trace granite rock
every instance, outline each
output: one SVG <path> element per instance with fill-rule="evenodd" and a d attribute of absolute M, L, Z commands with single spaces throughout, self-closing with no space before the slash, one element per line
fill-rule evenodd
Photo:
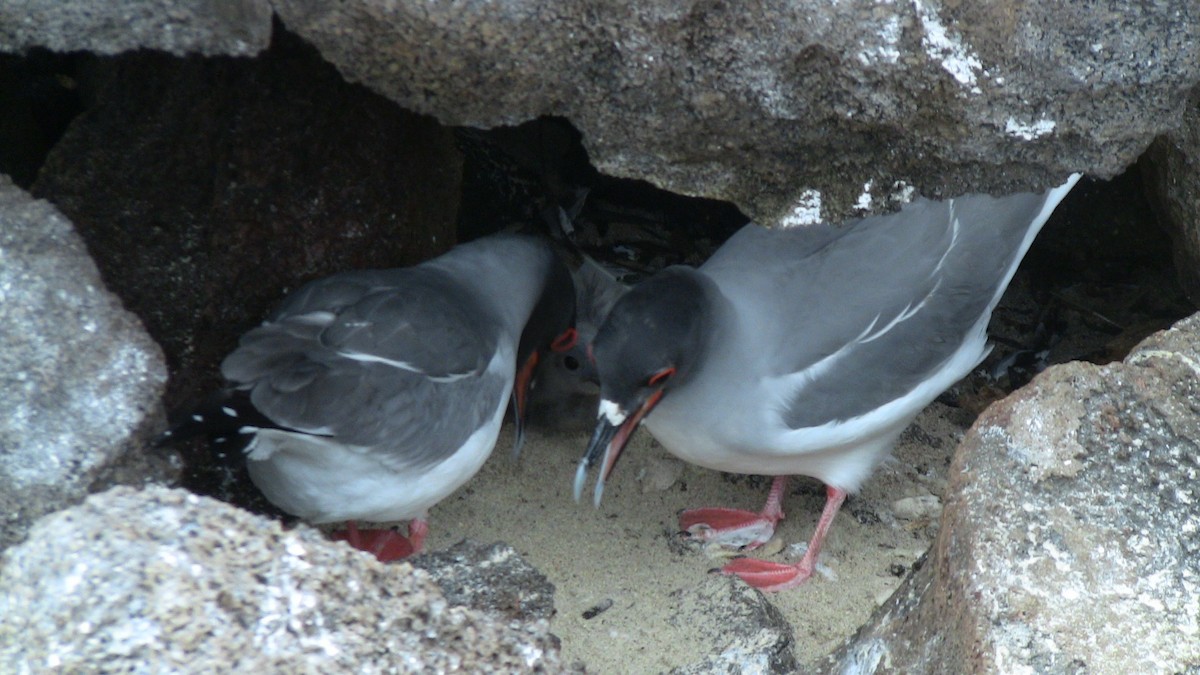
<path fill-rule="evenodd" d="M 451 603 L 482 611 L 492 612 L 523 622 L 552 619 L 555 611 L 554 600 L 555 587 L 544 575 L 526 561 L 509 545 L 499 542 L 488 545 L 464 539 L 448 549 L 424 553 L 408 560 L 414 567 L 426 571 Z"/>
<path fill-rule="evenodd" d="M 252 55 L 266 47 L 271 32 L 271 5 L 269 0 L 120 0 L 100 3 L 75 0 L 23 0 L 0 4 L 0 52 L 22 52 L 35 46 L 62 52 L 87 51 L 104 54 L 141 49 L 156 49 L 182 55 L 186 53 Z"/>
<path fill-rule="evenodd" d="M 940 531 L 928 559 L 854 637 L 824 663 L 824 672 L 881 673 L 943 672 L 984 673 L 1073 673 L 1194 672 L 1200 668 L 1200 385 L 1200 313 L 1144 340 L 1121 362 L 1100 366 L 1076 362 L 1050 368 L 1022 389 L 983 412 L 955 455 Z"/>
<path fill-rule="evenodd" d="M 102 663 L 107 672 L 151 673 L 156 672 L 562 672 L 557 653 L 547 635 L 545 621 L 521 624 L 450 604 L 426 574 L 404 563 L 384 565 L 303 525 L 286 532 L 278 524 L 211 499 L 155 486 L 142 491 L 120 486 L 38 522 L 27 541 L 4 552 L 0 564 L 0 670 L 7 673 L 77 672 Z"/>
<path fill-rule="evenodd" d="M 566 117 L 579 129 L 596 168 L 613 175 L 643 179 L 674 192 L 730 200 L 762 224 L 788 224 L 891 209 L 917 191 L 931 197 L 986 191 L 995 193 L 1059 183 L 1071 170 L 1109 178 L 1127 167 L 1157 135 L 1178 125 L 1190 93 L 1200 81 L 1200 7 L 1190 0 L 1143 4 L 1114 0 L 1093 3 L 981 2 L 869 2 L 727 3 L 710 0 L 679 2 L 556 3 L 550 0 L 442 5 L 384 0 L 277 0 L 275 7 L 283 23 L 311 42 L 352 81 L 364 83 L 410 109 L 435 116 L 445 124 L 485 127 L 515 124 L 544 115 Z"/>
<path fill-rule="evenodd" d="M 83 499 L 95 485 L 112 481 L 117 467 L 146 460 L 140 471 L 129 472 L 133 481 L 164 479 L 171 472 L 166 463 L 141 456 L 145 439 L 162 424 L 160 398 L 167 378 L 162 354 L 135 316 L 124 309 L 120 300 L 107 290 L 84 245 L 70 223 L 52 204 L 34 199 L 0 175 L 0 344 L 0 410 L 0 486 L 0 549 L 22 539 L 33 519 Z"/>
<path fill-rule="evenodd" d="M 34 47 L 108 54 L 141 48 L 200 54 L 253 54 L 266 46 L 272 9 L 287 27 L 311 42 L 351 81 L 364 83 L 412 111 L 435 116 L 445 124 L 492 128 L 549 116 L 568 118 L 581 132 L 594 164 L 608 174 L 646 180 L 674 192 L 730 200 L 763 224 L 789 224 L 891 209 L 917 192 L 936 198 L 970 191 L 1005 192 L 1057 183 L 1071 170 L 1109 178 L 1124 170 L 1159 134 L 1177 128 L 1200 77 L 1200 8 L 1189 0 L 1153 4 L 1108 0 L 1093 3 L 973 2 L 724 3 L 714 0 L 655 3 L 556 3 L 549 0 L 444 5 L 388 0 L 241 0 L 237 2 L 128 0 L 105 3 L 21 2 L 0 15 L 0 51 L 24 51 Z"/>
<path fill-rule="evenodd" d="M 712 633 L 702 636 L 712 648 L 707 656 L 697 662 L 671 670 L 672 675 L 764 673 L 795 673 L 797 668 L 791 635 L 794 629 L 780 612 L 761 592 L 730 576 L 711 574 L 696 586 L 673 592 L 672 599 L 677 609 L 674 621 L 703 630 L 708 626 Z"/>

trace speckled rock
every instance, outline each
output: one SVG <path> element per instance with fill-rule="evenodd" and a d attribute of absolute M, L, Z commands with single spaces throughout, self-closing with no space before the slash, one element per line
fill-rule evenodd
<path fill-rule="evenodd" d="M 146 47 L 175 53 L 252 54 L 266 46 L 272 9 L 288 27 L 309 40 L 352 81 L 362 82 L 416 112 L 434 115 L 447 124 L 487 127 L 515 124 L 546 115 L 567 117 L 581 130 L 593 162 L 605 173 L 648 180 L 673 191 L 730 200 L 763 224 L 786 224 L 886 210 L 918 191 L 933 198 L 970 191 L 1006 192 L 1058 183 L 1071 170 L 1109 178 L 1127 167 L 1158 134 L 1177 127 L 1189 94 L 1200 81 L 1200 8 L 1193 1 L 1042 3 L 1021 0 L 874 2 L 723 3 L 710 0 L 666 2 L 560 3 L 547 0 L 495 3 L 440 4 L 390 0 L 239 0 L 235 2 L 126 0 L 104 4 L 39 0 L 0 8 L 0 51 L 23 51 L 32 47 L 112 53 Z"/>
<path fill-rule="evenodd" d="M 452 604 L 465 606 L 478 610 L 492 612 L 523 622 L 551 619 L 555 611 L 554 602 L 555 587 L 544 575 L 526 561 L 510 545 L 500 542 L 488 545 L 464 539 L 448 549 L 426 553 L 408 560 L 412 565 L 427 572 Z"/>
<path fill-rule="evenodd" d="M 77 672 L 102 663 L 106 672 L 293 672 L 297 673 L 474 672 L 561 672 L 558 656 L 546 635 L 546 622 L 512 623 L 448 603 L 426 574 L 403 563 L 384 565 L 305 526 L 286 532 L 275 522 L 184 491 L 154 487 L 141 491 L 121 486 L 38 522 L 27 542 L 6 551 L 0 563 L 0 673 Z"/>
<path fill-rule="evenodd" d="M 110 480 L 115 469 L 124 462 L 137 461 L 145 439 L 162 424 L 160 398 L 167 377 L 162 354 L 135 316 L 124 309 L 119 299 L 107 291 L 96 267 L 69 221 L 50 204 L 34 199 L 0 175 L 0 345 L 0 481 L 0 549 L 22 538 L 35 518 L 81 500 L 96 483 Z M 145 466 L 139 478 L 164 477 L 166 465 Z"/>
<path fill-rule="evenodd" d="M 674 621 L 704 630 L 706 626 L 714 629 L 711 634 L 701 636 L 713 647 L 707 657 L 690 665 L 672 669 L 672 675 L 700 675 L 756 673 L 765 674 L 798 672 L 791 639 L 793 628 L 774 605 L 759 591 L 730 576 L 712 574 L 695 587 L 687 588 L 672 593 L 672 600 L 677 609 Z"/>
<path fill-rule="evenodd" d="M 120 0 L 99 3 L 82 0 L 21 0 L 0 4 L 0 51 L 22 52 L 32 47 L 41 47 L 58 51 L 88 51 L 107 54 L 143 48 L 162 50 L 182 55 L 186 53 L 251 55 L 266 47 L 271 32 L 271 6 L 269 0 Z"/>
<path fill-rule="evenodd" d="M 1191 0 L 1146 4 L 1116 0 L 1088 3 L 1048 3 L 1017 0 L 877 2 L 724 3 L 707 0 L 664 2 L 564 3 L 546 0 L 494 3 L 438 4 L 384 0 L 276 0 L 280 20 L 311 42 L 351 80 L 366 84 L 415 111 L 435 115 L 444 123 L 488 127 L 553 115 L 566 117 L 580 129 L 592 160 L 602 172 L 647 180 L 676 192 L 731 200 L 763 224 L 789 223 L 885 209 L 915 189 L 932 198 L 970 191 L 1000 192 L 1057 184 L 1071 169 L 1109 178 L 1129 165 L 1160 132 L 1174 127 L 1200 77 L 1200 6 Z"/>
<path fill-rule="evenodd" d="M 825 663 L 825 672 L 878 673 L 946 672 L 983 673 L 1107 673 L 1200 671 L 1200 313 L 1146 339 L 1122 362 L 1101 367 L 1077 362 L 1054 367 L 981 415 L 955 456 L 940 532 L 928 560 L 853 638 Z"/>
<path fill-rule="evenodd" d="M 1200 307 L 1200 98 L 1189 109 L 1180 128 L 1170 131 L 1155 141 L 1148 152 L 1143 173 L 1148 194 L 1160 220 L 1167 228 L 1172 238 L 1177 278 L 1192 302 Z"/>

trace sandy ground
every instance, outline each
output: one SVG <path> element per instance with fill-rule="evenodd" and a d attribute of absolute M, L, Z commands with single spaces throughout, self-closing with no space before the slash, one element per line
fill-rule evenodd
<path fill-rule="evenodd" d="M 678 591 L 698 585 L 719 562 L 694 545 L 682 545 L 675 517 L 681 509 L 705 506 L 727 506 L 758 510 L 766 499 L 768 478 L 726 475 L 684 463 L 669 456 L 644 429 L 635 436 L 607 487 L 600 510 L 591 507 L 590 486 L 584 503 L 574 503 L 571 493 L 577 462 L 587 443 L 587 435 L 531 431 L 519 463 L 511 458 L 511 435 L 505 430 L 490 461 L 470 484 L 432 510 L 429 549 L 445 548 L 463 538 L 508 542 L 546 575 L 556 587 L 557 614 L 551 629 L 561 638 L 565 661 L 582 661 L 592 673 L 658 672 L 697 661 L 714 648 L 701 641 L 703 616 L 678 621 Z M 934 403 L 903 435 L 894 455 L 843 508 L 831 531 L 821 560 L 830 570 L 801 587 L 768 596 L 794 626 L 797 659 L 804 664 L 826 654 L 852 633 L 900 583 L 899 571 L 907 569 L 930 545 L 938 513 L 912 519 L 898 519 L 891 504 L 902 498 L 942 494 L 950 455 L 972 417 L 968 412 Z M 783 506 L 788 516 L 776 531 L 783 548 L 809 539 L 824 502 L 824 489 L 818 481 L 797 477 Z M 590 619 L 582 618 L 585 611 L 610 599 L 612 608 Z M 789 558 L 785 549 L 769 557 L 780 560 Z"/>

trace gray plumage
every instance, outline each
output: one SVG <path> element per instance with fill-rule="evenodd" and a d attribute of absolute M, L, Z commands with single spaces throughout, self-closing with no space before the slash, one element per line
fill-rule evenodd
<path fill-rule="evenodd" d="M 639 285 L 619 300 L 595 339 L 595 354 L 601 382 L 602 412 L 614 425 L 642 409 L 646 427 L 676 456 L 707 467 L 732 472 L 813 476 L 842 489 L 854 491 L 918 411 L 978 364 L 987 353 L 986 328 L 990 314 L 1042 224 L 1074 183 L 1075 179 L 1043 194 L 970 195 L 940 202 L 918 200 L 896 213 L 835 225 L 772 231 L 751 223 L 738 232 L 698 269 L 674 267 Z M 673 375 L 649 382 L 656 373 L 669 367 Z"/>
<path fill-rule="evenodd" d="M 502 327 L 499 317 L 470 290 L 444 272 L 419 267 L 401 270 L 352 272 L 313 282 L 300 289 L 263 325 L 248 332 L 222 364 L 222 374 L 233 383 L 249 389 L 253 406 L 280 426 L 332 437 L 345 444 L 379 447 L 378 460 L 390 468 L 419 469 L 454 453 L 493 412 L 508 390 L 503 375 L 485 372 L 496 349 Z"/>
<path fill-rule="evenodd" d="M 716 470 L 775 475 L 765 507 L 758 513 L 722 508 L 688 510 L 680 514 L 680 528 L 695 537 L 737 549 L 759 547 L 773 536 L 790 475 L 810 475 L 826 483 L 827 501 L 804 556 L 794 565 L 750 558 L 735 559 L 721 569 L 763 590 L 776 591 L 799 586 L 813 575 L 825 536 L 848 493 L 856 491 L 918 412 L 949 386 L 973 369 L 988 352 L 986 330 L 990 315 L 1043 223 L 1079 177 L 1074 175 L 1063 185 L 1041 194 L 1017 194 L 998 198 L 970 195 L 941 202 L 918 200 L 896 213 L 834 226 L 771 232 L 752 224 L 742 229 L 699 269 L 672 267 L 631 290 L 617 302 L 593 342 L 602 392 L 596 431 L 576 474 L 575 493 L 578 500 L 588 468 L 604 453 L 594 498 L 598 507 L 605 481 L 633 430 L 642 422 L 666 449 L 685 460 Z"/>
<path fill-rule="evenodd" d="M 997 303 L 1013 270 L 1037 232 L 1030 229 L 1046 200 L 1042 194 L 1019 194 L 998 199 L 985 195 L 970 195 L 943 202 L 919 200 L 898 213 L 867 218 L 842 225 L 774 231 L 751 225 L 742 229 L 699 269 L 719 287 L 743 328 L 759 334 L 756 343 L 769 350 L 767 375 L 781 376 L 810 369 L 824 360 L 829 364 L 797 390 L 785 406 L 784 421 L 793 430 L 856 417 L 910 392 L 948 361 L 974 327 Z M 769 273 L 748 271 L 747 262 Z"/>
<path fill-rule="evenodd" d="M 264 324 L 247 332 L 222 365 L 222 373 L 235 389 L 247 394 L 255 416 L 270 420 L 271 425 L 240 427 L 239 434 L 253 434 L 245 450 L 250 476 L 271 502 L 292 514 L 316 523 L 347 520 L 384 521 L 424 518 L 425 511 L 475 474 L 494 446 L 515 379 L 518 345 L 526 329 L 535 348 L 569 327 L 574 302 L 569 275 L 546 242 L 525 236 L 497 235 L 457 247 L 445 255 L 412 268 L 350 272 L 311 282 L 289 296 Z"/>

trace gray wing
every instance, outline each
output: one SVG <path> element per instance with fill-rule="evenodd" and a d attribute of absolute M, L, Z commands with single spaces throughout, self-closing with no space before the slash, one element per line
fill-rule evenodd
<path fill-rule="evenodd" d="M 434 462 L 454 452 L 479 425 L 493 414 L 506 394 L 504 377 L 486 371 L 499 343 L 499 321 L 469 294 L 437 272 L 417 269 L 392 272 L 369 272 L 341 275 L 309 284 L 287 300 L 270 321 L 244 335 L 237 349 L 222 362 L 222 374 L 237 386 L 250 390 L 252 403 L 273 422 L 290 429 L 332 437 L 349 444 L 378 447 L 397 466 Z"/>
<path fill-rule="evenodd" d="M 829 226 L 773 232 L 751 225 L 739 232 L 722 253 L 703 267 L 732 302 L 745 328 L 762 333 L 772 352 L 764 355 L 769 375 L 804 374 L 803 382 L 785 408 L 784 419 L 791 428 L 801 428 L 854 417 L 911 392 L 950 358 L 982 318 L 990 314 L 1035 234 L 1073 182 L 1045 195 L 1021 194 L 998 198 L 975 194 L 944 202 L 918 200 L 898 213 L 855 221 L 837 230 Z M 747 265 L 763 273 L 746 274 Z"/>

